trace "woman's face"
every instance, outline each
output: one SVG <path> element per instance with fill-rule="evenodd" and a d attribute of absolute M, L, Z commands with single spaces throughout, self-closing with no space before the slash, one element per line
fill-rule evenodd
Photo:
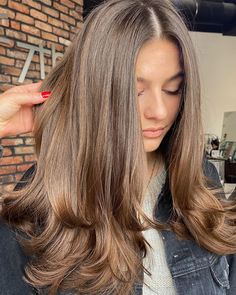
<path fill-rule="evenodd" d="M 146 152 L 151 152 L 157 149 L 166 134 L 171 127 L 178 113 L 181 99 L 181 90 L 183 79 L 183 72 L 180 63 L 178 47 L 172 42 L 166 39 L 156 39 L 158 38 L 150 40 L 144 44 L 139 53 L 137 58 L 136 69 L 136 81 L 138 97 L 139 108 L 143 133 L 144 147 Z"/>

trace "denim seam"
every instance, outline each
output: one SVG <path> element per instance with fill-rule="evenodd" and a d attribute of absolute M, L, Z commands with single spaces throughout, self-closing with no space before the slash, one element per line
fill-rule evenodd
<path fill-rule="evenodd" d="M 192 267 L 188 269 L 184 268 L 186 269 L 180 269 L 182 270 L 175 272 L 177 271 L 173 271 L 172 275 L 176 278 L 177 277 L 191 273 L 197 272 L 197 271 L 209 268 L 209 265 L 204 266 L 198 267 L 197 268 Z"/>

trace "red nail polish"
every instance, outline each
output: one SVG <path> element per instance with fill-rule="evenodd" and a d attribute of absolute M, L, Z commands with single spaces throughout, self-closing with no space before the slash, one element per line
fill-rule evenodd
<path fill-rule="evenodd" d="M 51 92 L 52 91 L 43 91 L 42 93 L 41 91 L 41 96 L 46 99 L 47 98 L 50 96 Z"/>

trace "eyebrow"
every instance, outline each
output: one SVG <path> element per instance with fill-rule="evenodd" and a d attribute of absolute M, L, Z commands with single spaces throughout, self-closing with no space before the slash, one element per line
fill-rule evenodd
<path fill-rule="evenodd" d="M 179 72 L 168 79 L 167 78 L 167 82 L 170 82 L 177 79 L 182 78 L 184 77 L 184 73 L 185 72 L 181 71 Z M 142 77 L 137 77 L 137 81 L 140 82 L 149 82 L 148 80 Z"/>

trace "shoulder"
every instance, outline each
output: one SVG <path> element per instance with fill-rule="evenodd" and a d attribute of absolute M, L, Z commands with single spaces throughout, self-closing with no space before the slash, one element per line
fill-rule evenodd
<path fill-rule="evenodd" d="M 209 183 L 212 188 L 222 188 L 222 186 L 220 180 L 219 175 L 216 168 L 214 164 L 210 162 L 207 158 L 204 158 L 203 163 L 203 171 L 205 176 L 209 179 Z"/>
<path fill-rule="evenodd" d="M 23 279 L 24 272 L 24 268 L 29 260 L 27 256 L 24 253 L 17 239 L 17 235 L 14 229 L 4 223 L 0 219 L 0 287 L 1 285 L 0 291 L 0 295 L 9 294 L 7 295 L 23 294 L 27 295 L 29 294 L 33 294 L 31 289 L 28 284 L 25 283 Z"/>

